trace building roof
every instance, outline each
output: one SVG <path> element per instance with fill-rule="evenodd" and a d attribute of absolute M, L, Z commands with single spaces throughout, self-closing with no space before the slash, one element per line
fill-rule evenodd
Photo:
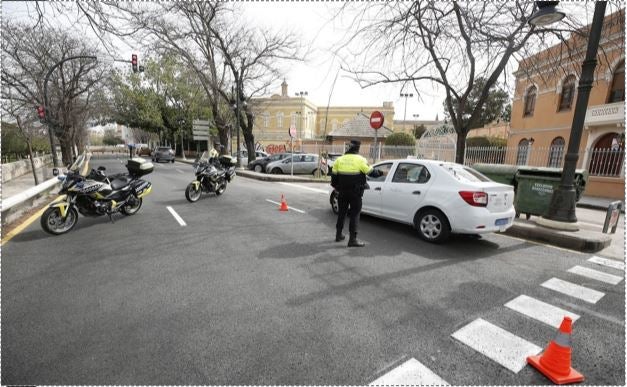
<path fill-rule="evenodd" d="M 358 113 L 354 118 L 335 130 L 331 131 L 328 135 L 330 137 L 340 137 L 363 138 L 375 138 L 375 130 L 370 127 L 370 117 L 362 113 Z M 392 129 L 389 128 L 384 125 L 377 131 L 376 136 L 380 138 L 384 138 L 393 133 Z"/>

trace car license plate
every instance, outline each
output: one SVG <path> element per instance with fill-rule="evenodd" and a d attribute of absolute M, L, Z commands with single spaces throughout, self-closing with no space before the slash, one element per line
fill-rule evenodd
<path fill-rule="evenodd" d="M 511 218 L 501 218 L 496 220 L 495 223 L 496 226 L 507 225 L 509 223 L 509 219 Z"/>

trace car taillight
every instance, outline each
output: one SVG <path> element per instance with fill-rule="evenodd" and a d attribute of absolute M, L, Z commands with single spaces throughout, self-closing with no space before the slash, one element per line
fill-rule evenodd
<path fill-rule="evenodd" d="M 460 191 L 459 193 L 463 200 L 472 206 L 481 207 L 486 207 L 488 202 L 488 197 L 487 193 L 478 191 Z"/>

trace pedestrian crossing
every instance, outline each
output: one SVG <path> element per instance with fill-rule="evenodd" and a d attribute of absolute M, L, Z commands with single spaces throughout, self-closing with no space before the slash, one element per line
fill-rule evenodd
<path fill-rule="evenodd" d="M 486 320 L 479 318 L 467 324 L 451 334 L 452 338 L 514 373 L 519 373 L 527 364 L 527 356 L 539 355 L 544 349 Z M 559 297 L 564 296 L 578 299 L 594 305 L 605 296 L 603 292 L 590 288 L 595 281 L 605 284 L 618 285 L 624 278 L 625 264 L 619 261 L 593 256 L 586 261 L 590 264 L 597 265 L 593 268 L 577 265 L 565 271 L 577 276 L 585 286 L 553 277 L 539 285 L 554 292 Z M 565 316 L 571 317 L 573 323 L 583 317 L 575 313 L 526 295 L 520 295 L 504 304 L 504 307 L 534 320 L 558 329 Z M 445 385 L 449 383 L 417 360 L 412 358 L 374 381 L 369 385 Z M 615 274 L 597 270 L 599 266 L 609 271 L 614 270 Z"/>

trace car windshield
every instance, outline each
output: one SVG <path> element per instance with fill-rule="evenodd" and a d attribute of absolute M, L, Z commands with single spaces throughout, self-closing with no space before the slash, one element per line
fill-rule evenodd
<path fill-rule="evenodd" d="M 442 166 L 444 170 L 448 172 L 452 176 L 458 180 L 462 182 L 488 182 L 492 181 L 487 177 L 480 173 L 470 168 L 461 165 L 451 164 L 444 164 L 440 166 Z"/>
<path fill-rule="evenodd" d="M 282 154 L 274 154 L 269 157 L 270 161 L 274 161 L 281 160 L 283 156 Z"/>
<path fill-rule="evenodd" d="M 81 174 L 79 175 L 86 177 L 89 171 L 89 162 L 91 157 L 91 153 L 87 152 L 83 152 L 82 154 L 78 156 L 74 162 L 68 169 L 69 172 Z"/>
<path fill-rule="evenodd" d="M 166 147 L 161 147 L 157 149 L 159 150 L 157 151 L 168 151 L 171 149 Z"/>

